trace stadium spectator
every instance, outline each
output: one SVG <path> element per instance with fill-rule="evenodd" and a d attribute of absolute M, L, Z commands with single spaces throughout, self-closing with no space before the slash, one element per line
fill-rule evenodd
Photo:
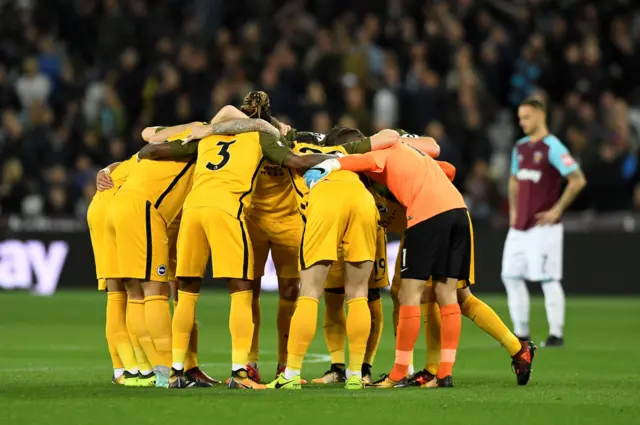
<path fill-rule="evenodd" d="M 457 165 L 456 185 L 465 191 L 476 215 L 489 216 L 501 210 L 510 149 L 519 134 L 513 105 L 530 95 L 542 92 L 549 105 L 549 126 L 569 147 L 588 175 L 589 187 L 572 207 L 599 211 L 637 208 L 638 154 L 640 127 L 640 86 L 636 77 L 640 71 L 640 6 L 635 2 L 563 2 L 451 1 L 393 0 L 384 2 L 238 1 L 232 3 L 190 1 L 174 2 L 105 0 L 100 2 L 72 2 L 60 9 L 46 2 L 0 2 L 0 175 L 15 175 L 21 165 L 24 183 L 3 198 L 3 214 L 25 212 L 18 206 L 6 207 L 7 199 L 29 198 L 29 213 L 38 213 L 38 199 L 46 203 L 45 211 L 74 214 L 88 194 L 86 178 L 90 171 L 132 154 L 140 146 L 139 131 L 145 126 L 209 119 L 223 104 L 236 103 L 251 89 L 260 88 L 270 92 L 274 113 L 297 127 L 325 133 L 333 124 L 356 125 L 367 133 L 391 126 L 436 137 L 442 146 L 442 158 Z M 51 168 L 67 167 L 67 179 L 63 185 L 48 182 Z"/>

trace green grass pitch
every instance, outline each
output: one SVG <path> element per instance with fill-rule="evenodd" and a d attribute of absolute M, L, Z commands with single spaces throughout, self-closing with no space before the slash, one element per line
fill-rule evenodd
<path fill-rule="evenodd" d="M 111 368 L 104 338 L 104 294 L 87 292 L 62 292 L 51 298 L 41 298 L 22 293 L 1 293 L 0 301 L 0 423 L 11 425 L 40 424 L 155 424 L 167 422 L 190 424 L 242 423 L 325 424 L 356 424 L 437 423 L 473 425 L 492 424 L 599 424 L 640 424 L 640 372 L 637 366 L 637 356 L 640 351 L 640 298 L 568 298 L 567 348 L 538 350 L 532 381 L 528 387 L 517 388 L 507 353 L 469 320 L 463 319 L 463 330 L 455 373 L 455 388 L 451 390 L 367 390 L 348 392 L 339 387 L 308 386 L 297 392 L 239 392 L 224 388 L 183 390 L 126 388 L 110 384 Z M 230 340 L 228 332 L 228 296 L 220 291 L 202 294 L 197 316 L 201 323 L 200 362 L 208 373 L 220 379 L 227 378 L 230 370 Z M 265 379 L 271 377 L 275 368 L 276 342 L 275 316 L 277 297 L 265 294 L 262 298 L 263 313 L 261 371 Z M 374 367 L 375 376 L 391 369 L 394 351 L 390 300 L 385 297 L 385 329 Z M 302 376 L 309 379 L 323 372 L 328 365 L 322 330 L 322 322 L 319 318 L 319 325 Z M 545 337 L 546 325 L 542 300 L 535 299 L 532 309 L 534 335 L 538 341 Z M 508 317 L 504 297 L 485 298 L 504 319 Z M 415 357 L 418 367 L 424 363 L 424 339 L 421 335 Z"/>

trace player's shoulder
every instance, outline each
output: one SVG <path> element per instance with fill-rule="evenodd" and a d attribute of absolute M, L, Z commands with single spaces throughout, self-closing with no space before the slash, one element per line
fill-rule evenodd
<path fill-rule="evenodd" d="M 516 141 L 515 147 L 517 148 L 519 146 L 527 143 L 531 140 L 530 136 L 524 136 Z"/>
<path fill-rule="evenodd" d="M 560 139 L 556 136 L 552 134 L 549 134 L 542 139 L 543 143 L 551 149 L 558 148 L 565 148 L 565 146 Z"/>

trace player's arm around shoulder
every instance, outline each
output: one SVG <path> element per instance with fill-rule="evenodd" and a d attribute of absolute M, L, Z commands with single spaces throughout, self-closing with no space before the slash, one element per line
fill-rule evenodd
<path fill-rule="evenodd" d="M 299 155 L 291 150 L 291 143 L 288 137 L 275 137 L 275 135 L 260 133 L 260 141 L 265 157 L 280 166 L 285 166 L 294 169 L 305 169 L 310 168 L 320 163 L 325 160 L 335 158 L 333 155 L 320 154 Z"/>
<path fill-rule="evenodd" d="M 154 144 L 149 144 L 143 147 L 137 155 L 138 161 L 145 159 L 152 160 L 171 160 L 178 161 L 192 158 L 197 154 L 198 146 L 198 142 L 183 144 L 183 140 L 174 140 L 176 141 Z"/>

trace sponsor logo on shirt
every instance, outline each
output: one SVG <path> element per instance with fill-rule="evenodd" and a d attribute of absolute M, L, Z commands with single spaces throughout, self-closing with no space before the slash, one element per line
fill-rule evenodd
<path fill-rule="evenodd" d="M 570 154 L 566 153 L 561 156 L 562 163 L 563 163 L 565 167 L 570 167 L 574 165 L 575 163 L 575 161 Z"/>
<path fill-rule="evenodd" d="M 518 180 L 523 181 L 530 181 L 534 183 L 538 183 L 540 181 L 542 174 L 542 172 L 538 170 L 520 169 L 522 170 L 519 170 L 516 176 Z"/>

